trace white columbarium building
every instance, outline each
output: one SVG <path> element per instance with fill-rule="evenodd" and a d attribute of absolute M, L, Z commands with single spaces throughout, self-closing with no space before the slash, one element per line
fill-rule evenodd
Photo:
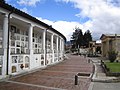
<path fill-rule="evenodd" d="M 35 69 L 45 67 L 48 65 L 54 64 L 63 60 L 64 58 L 64 46 L 66 39 L 62 34 L 50 26 L 25 13 L 5 3 L 1 3 L 0 1 L 0 76 L 4 76 L 14 74 L 19 74 L 23 72 L 29 71 Z"/>

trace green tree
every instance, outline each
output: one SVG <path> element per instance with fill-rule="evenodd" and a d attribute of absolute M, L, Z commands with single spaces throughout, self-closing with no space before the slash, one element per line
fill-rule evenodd
<path fill-rule="evenodd" d="M 92 36 L 90 31 L 88 29 L 84 34 L 84 36 L 82 30 L 83 29 L 77 28 L 75 28 L 75 32 L 73 32 L 71 39 L 72 49 L 76 49 L 82 47 L 82 46 L 87 47 L 89 46 L 89 41 L 92 41 Z"/>
<path fill-rule="evenodd" d="M 114 50 L 110 50 L 109 52 L 108 50 L 108 57 L 110 61 L 110 62 L 114 62 L 117 57 L 118 54 L 119 53 Z"/>
<path fill-rule="evenodd" d="M 84 38 L 83 36 L 84 40 L 84 45 L 85 47 L 89 47 L 89 42 L 92 41 L 92 36 L 90 31 L 88 29 L 84 34 Z"/>
<path fill-rule="evenodd" d="M 83 46 L 84 42 L 82 29 L 78 29 L 78 34 L 77 43 L 77 47 L 79 47 Z"/>
<path fill-rule="evenodd" d="M 74 31 L 71 38 L 72 48 L 76 48 L 74 49 L 81 47 L 83 44 L 83 35 L 82 30 L 83 29 L 75 28 L 75 33 Z"/>

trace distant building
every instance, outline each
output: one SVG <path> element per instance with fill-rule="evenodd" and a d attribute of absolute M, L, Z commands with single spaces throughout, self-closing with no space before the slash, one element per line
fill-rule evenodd
<path fill-rule="evenodd" d="M 116 50 L 114 51 L 118 52 L 118 58 L 116 59 L 119 59 L 120 55 L 119 57 L 120 53 L 120 34 L 101 34 L 103 35 L 99 38 L 102 40 L 102 56 L 108 58 L 108 51 L 112 50 Z"/>
<path fill-rule="evenodd" d="M 96 48 L 95 44 L 96 46 L 96 41 L 90 41 L 89 44 L 89 54 L 93 54 L 92 55 L 96 54 Z"/>
<path fill-rule="evenodd" d="M 99 43 L 95 41 L 90 41 L 89 44 L 89 54 L 93 55 L 97 54 L 101 54 L 101 43 L 99 41 Z"/>

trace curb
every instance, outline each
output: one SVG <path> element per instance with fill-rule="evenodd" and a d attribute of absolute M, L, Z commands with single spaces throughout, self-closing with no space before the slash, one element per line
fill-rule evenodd
<path fill-rule="evenodd" d="M 88 90 L 92 90 L 95 82 L 109 83 L 115 83 L 120 82 L 120 76 L 119 78 L 109 79 L 104 79 L 95 77 L 97 76 L 97 65 L 93 62 L 92 58 L 91 60 L 94 66 L 94 69 L 93 74 L 91 78 L 91 82 L 89 87 Z"/>
<path fill-rule="evenodd" d="M 113 79 L 103 78 L 99 78 L 95 77 L 97 76 L 97 66 L 93 61 L 92 59 L 93 66 L 94 64 L 95 68 L 95 71 L 94 69 L 92 80 L 90 81 L 95 82 L 100 82 L 107 83 L 120 82 L 120 78 L 114 78 L 110 77 Z M 107 77 L 107 76 L 106 75 L 106 77 Z"/>
<path fill-rule="evenodd" d="M 115 83 L 120 82 L 120 79 L 101 79 L 95 78 L 91 81 L 96 82 L 108 83 Z"/>

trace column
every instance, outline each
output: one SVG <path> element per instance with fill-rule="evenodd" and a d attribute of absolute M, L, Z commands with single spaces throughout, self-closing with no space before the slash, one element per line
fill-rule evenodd
<path fill-rule="evenodd" d="M 60 47 L 59 52 L 60 50 L 59 55 L 60 53 L 60 59 L 61 57 L 61 37 L 60 40 Z"/>
<path fill-rule="evenodd" d="M 56 38 L 56 45 L 57 57 L 57 62 L 59 60 L 58 55 L 58 35 Z"/>
<path fill-rule="evenodd" d="M 105 50 L 106 46 L 105 42 L 102 41 L 102 56 L 105 57 Z"/>
<path fill-rule="evenodd" d="M 4 16 L 3 25 L 3 44 L 4 54 L 3 58 L 2 71 L 2 75 L 6 75 L 7 63 L 7 46 L 8 42 L 7 44 L 8 40 L 8 37 L 7 39 L 8 33 L 8 16 L 6 15 Z"/>
<path fill-rule="evenodd" d="M 63 38 L 61 41 L 61 57 L 63 61 Z"/>
<path fill-rule="evenodd" d="M 109 47 L 109 39 L 107 39 L 107 42 L 106 49 L 107 47 L 106 56 L 108 59 L 108 55 Z"/>
<path fill-rule="evenodd" d="M 30 54 L 30 69 L 34 68 L 33 67 L 33 63 L 34 65 L 33 61 L 34 63 L 33 58 L 33 47 L 32 49 L 33 41 L 33 37 L 32 39 L 33 31 L 33 25 L 31 24 L 29 24 L 29 32 L 28 39 L 29 37 L 28 43 L 28 47 Z"/>
<path fill-rule="evenodd" d="M 52 56 L 52 63 L 54 63 L 54 47 L 53 42 L 54 38 L 54 34 L 52 34 L 51 37 L 51 44 Z"/>
<path fill-rule="evenodd" d="M 64 48 L 65 50 L 64 44 L 65 46 L 64 42 L 65 43 L 63 39 L 63 45 L 62 43 L 63 50 L 62 48 L 63 52 L 62 50 L 63 54 L 64 57 L 65 52 Z"/>
<path fill-rule="evenodd" d="M 60 48 L 59 49 L 61 53 L 61 37 L 59 43 L 60 41 Z"/>
<path fill-rule="evenodd" d="M 44 30 L 43 33 L 43 44 L 44 56 L 44 67 L 45 65 L 46 60 L 45 62 L 46 59 L 46 30 Z"/>

